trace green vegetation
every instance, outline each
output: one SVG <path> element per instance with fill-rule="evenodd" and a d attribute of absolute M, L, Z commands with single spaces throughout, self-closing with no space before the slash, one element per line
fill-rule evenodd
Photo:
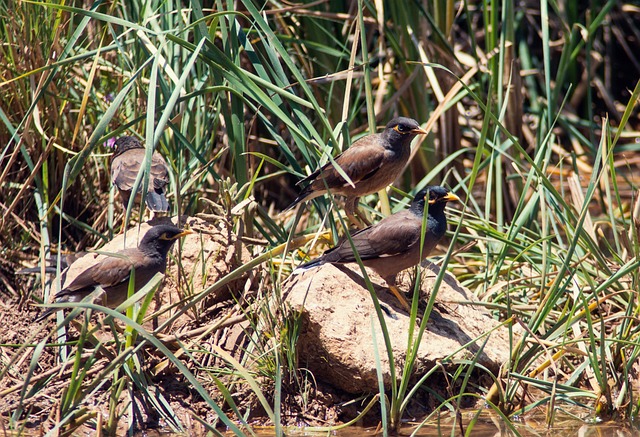
<path fill-rule="evenodd" d="M 257 0 L 223 1 L 48 2 L 8 0 L 0 4 L 0 291 L 10 296 L 2 317 L 28 335 L 19 342 L 8 332 L 0 341 L 0 419 L 3 429 L 27 433 L 34 427 L 70 432 L 83 425 L 112 433 L 140 426 L 140 404 L 161 425 L 179 432 L 197 424 L 212 433 L 254 434 L 256 415 L 265 418 L 277 434 L 309 417 L 288 415 L 292 404 L 306 405 L 315 386 L 313 375 L 298 367 L 295 348 L 301 320 L 286 312 L 280 296 L 283 281 L 311 248 L 308 242 L 327 229 L 336 239 L 344 227 L 339 200 L 320 196 L 295 215 L 279 214 L 298 193 L 294 183 L 358 138 L 396 115 L 410 115 L 432 132 L 416 149 L 411 164 L 389 192 L 361 199 L 374 220 L 405 207 L 404 197 L 429 184 L 447 184 L 466 202 L 461 210 L 448 209 L 451 245 L 439 262 L 477 295 L 479 302 L 510 329 L 512 359 L 494 376 L 471 360 L 446 362 L 451 393 L 445 395 L 411 383 L 411 353 L 393 389 L 365 399 L 366 409 L 378 402 L 385 435 L 397 429 L 413 396 L 425 390 L 439 401 L 424 425 L 438 421 L 443 411 L 470 432 L 477 419 L 460 424 L 462 400 L 483 396 L 514 433 L 522 432 L 515 418 L 542 409 L 550 426 L 558 409 L 578 410 L 584 420 L 613 419 L 630 426 L 640 412 L 638 393 L 640 248 L 638 187 L 640 67 L 640 7 L 617 1 L 519 2 L 318 1 L 307 4 Z M 229 268 L 211 286 L 195 288 L 192 270 L 178 280 L 182 299 L 158 326 L 151 327 L 150 295 L 141 307 L 124 313 L 102 309 L 106 316 L 97 326 L 78 310 L 57 323 L 71 328 L 31 327 L 26 303 L 48 302 L 50 289 L 14 273 L 27 262 L 104 243 L 121 231 L 123 215 L 109 182 L 107 139 L 134 133 L 165 156 L 173 175 L 170 198 L 173 214 L 214 216 L 245 244 L 251 260 Z M 202 407 L 189 411 L 188 424 L 158 386 L 160 376 L 182 382 Z M 246 341 L 236 356 L 209 339 L 231 320 L 241 321 Z M 253 285 L 223 309 L 209 306 L 220 291 L 236 281 Z M 426 305 L 413 301 L 412 314 L 422 334 L 437 298 L 435 290 Z M 190 317 L 188 340 L 172 337 L 171 325 L 181 316 Z M 490 376 L 493 387 L 479 387 L 471 372 Z M 385 317 L 371 288 L 382 325 Z M 97 305 L 82 303 L 75 306 L 97 310 Z M 444 369 L 434 368 L 420 382 Z M 203 253 L 202 274 L 208 275 Z"/>

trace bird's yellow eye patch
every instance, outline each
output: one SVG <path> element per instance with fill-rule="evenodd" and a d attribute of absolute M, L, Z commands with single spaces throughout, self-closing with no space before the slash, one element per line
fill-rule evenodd
<path fill-rule="evenodd" d="M 399 125 L 395 125 L 393 129 L 399 133 L 403 134 L 407 132 L 402 125 L 398 124 Z"/>
<path fill-rule="evenodd" d="M 171 238 L 167 235 L 166 231 L 165 233 L 162 233 L 159 237 L 160 240 L 171 240 Z"/>

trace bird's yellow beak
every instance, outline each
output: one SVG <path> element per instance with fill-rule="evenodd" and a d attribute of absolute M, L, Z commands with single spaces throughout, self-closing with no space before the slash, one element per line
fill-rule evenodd
<path fill-rule="evenodd" d="M 425 200 L 427 200 L 429 204 L 433 204 L 441 202 L 457 201 L 461 202 L 461 200 L 458 196 L 453 193 L 449 192 L 445 196 L 434 199 L 428 199 L 428 192 L 426 197 L 425 195 Z"/>
<path fill-rule="evenodd" d="M 190 234 L 193 234 L 194 232 L 188 229 L 185 229 L 174 237 L 174 239 L 177 239 Z"/>
<path fill-rule="evenodd" d="M 444 200 L 448 202 L 451 201 L 455 201 L 462 202 L 460 198 L 456 195 L 453 193 L 449 192 L 447 195 L 442 198 Z"/>
<path fill-rule="evenodd" d="M 425 130 L 419 127 L 420 128 L 413 129 L 411 132 L 414 134 L 419 134 L 424 135 L 428 134 L 428 131 Z"/>

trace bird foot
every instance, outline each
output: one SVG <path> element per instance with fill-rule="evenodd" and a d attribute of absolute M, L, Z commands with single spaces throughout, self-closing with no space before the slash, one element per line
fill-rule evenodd
<path fill-rule="evenodd" d="M 411 308 L 406 298 L 399 290 L 396 286 L 390 284 L 389 289 L 394 295 L 404 309 L 410 314 Z"/>
<path fill-rule="evenodd" d="M 359 201 L 359 197 L 354 198 L 347 198 L 344 209 L 347 216 L 349 220 L 352 225 L 359 229 L 363 229 L 369 226 L 371 226 L 371 222 L 366 218 L 366 214 L 357 206 Z"/>
<path fill-rule="evenodd" d="M 365 214 L 358 208 L 357 211 L 357 216 L 353 212 L 345 211 L 350 223 L 358 229 L 363 229 L 372 225 L 372 223 L 367 219 Z"/>

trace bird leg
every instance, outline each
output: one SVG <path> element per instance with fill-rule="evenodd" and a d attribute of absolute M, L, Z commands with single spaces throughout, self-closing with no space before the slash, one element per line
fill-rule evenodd
<path fill-rule="evenodd" d="M 395 285 L 389 285 L 389 289 L 394 295 L 397 299 L 403 308 L 410 314 L 411 308 L 406 298 L 399 290 Z"/>
<path fill-rule="evenodd" d="M 345 212 L 350 222 L 359 229 L 362 229 L 368 226 L 371 226 L 371 223 L 367 220 L 364 212 L 357 207 L 359 201 L 359 197 L 348 197 L 345 202 Z M 355 214 L 357 210 L 357 219 Z"/>

